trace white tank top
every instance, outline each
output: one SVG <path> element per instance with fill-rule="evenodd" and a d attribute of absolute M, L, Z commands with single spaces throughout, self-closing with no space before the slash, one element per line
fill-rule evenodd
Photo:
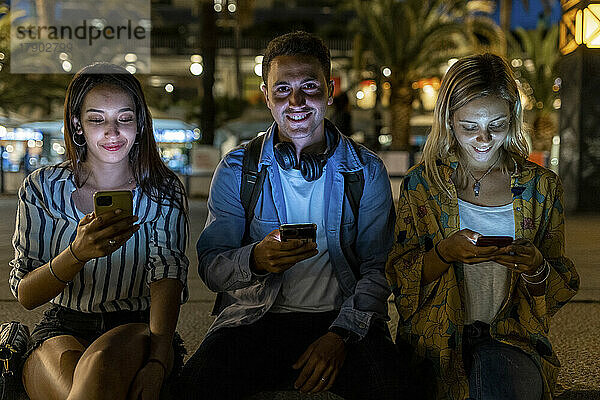
<path fill-rule="evenodd" d="M 490 324 L 500 309 L 507 295 L 509 283 L 509 269 L 493 261 L 489 261 L 470 265 L 463 263 L 465 288 L 465 324 L 470 324 L 477 320 Z M 513 207 L 512 203 L 502 206 L 494 207 L 480 206 L 458 199 L 460 225 L 461 229 L 469 229 L 484 235 L 507 236 L 514 237 L 515 227 Z"/>

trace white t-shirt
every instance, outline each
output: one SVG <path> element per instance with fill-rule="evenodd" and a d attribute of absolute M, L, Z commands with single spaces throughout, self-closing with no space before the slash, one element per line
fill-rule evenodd
<path fill-rule="evenodd" d="M 489 324 L 497 314 L 506 298 L 509 284 L 509 270 L 504 266 L 493 261 L 489 261 L 470 265 L 463 263 L 465 288 L 465 324 L 470 324 L 478 320 Z M 515 226 L 512 202 L 504 206 L 492 207 L 480 206 L 458 199 L 460 225 L 461 229 L 469 229 L 484 235 L 505 236 L 510 236 L 514 238 Z"/>
<path fill-rule="evenodd" d="M 340 308 L 343 300 L 341 291 L 336 277 L 330 262 L 324 220 L 324 195 L 325 173 L 317 180 L 309 182 L 303 178 L 300 171 L 295 169 L 284 170 L 277 164 L 278 169 L 280 174 L 288 223 L 315 223 L 317 227 L 316 238 L 318 254 L 306 260 L 300 262 L 284 272 L 282 285 L 274 304 L 269 311 L 276 312 L 324 312 Z"/>

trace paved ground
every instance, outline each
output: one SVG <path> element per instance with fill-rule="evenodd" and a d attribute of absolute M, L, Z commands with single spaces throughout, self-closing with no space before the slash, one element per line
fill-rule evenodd
<path fill-rule="evenodd" d="M 552 320 L 550 335 L 563 366 L 559 379 L 560 399 L 600 399 L 600 315 L 600 271 L 597 267 L 597 262 L 600 258 L 600 215 L 575 215 L 567 217 L 567 253 L 574 261 L 581 276 L 581 290 L 572 302 L 566 305 Z M 189 275 L 190 299 L 182 308 L 178 326 L 178 330 L 184 339 L 189 352 L 194 352 L 213 319 L 209 314 L 215 297 L 198 278 L 196 271 L 195 241 L 203 227 L 206 216 L 206 203 L 200 200 L 192 200 L 190 204 L 191 224 L 191 245 L 188 252 L 192 267 Z M 9 272 L 8 263 L 14 253 L 10 242 L 13 233 L 16 202 L 15 197 L 0 197 L 0 217 L 4 222 L 0 227 L 0 321 L 18 319 L 32 327 L 40 318 L 43 308 L 32 311 L 26 311 L 17 303 L 8 289 L 7 280 Z M 300 397 L 295 395 L 270 394 L 254 398 L 271 399 L 295 399 Z M 333 398 L 327 395 L 316 398 Z"/>

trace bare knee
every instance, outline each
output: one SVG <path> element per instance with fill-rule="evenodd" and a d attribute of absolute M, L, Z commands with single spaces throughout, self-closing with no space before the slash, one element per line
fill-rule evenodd
<path fill-rule="evenodd" d="M 106 387 L 111 387 L 115 392 L 111 398 L 119 398 L 116 392 L 126 394 L 130 384 L 140 368 L 149 350 L 150 337 L 148 324 L 133 323 L 119 326 L 105 333 L 89 346 L 78 362 L 73 379 L 73 385 L 69 399 L 76 399 L 83 395 L 81 398 L 101 398 L 106 392 Z"/>
<path fill-rule="evenodd" d="M 91 353 L 101 352 L 104 357 L 115 355 L 120 358 L 130 353 L 130 351 L 139 351 L 139 348 L 149 344 L 150 334 L 148 325 L 143 323 L 132 323 L 119 326 L 108 331 L 98 338 L 89 346 L 84 354 L 84 357 Z"/>
<path fill-rule="evenodd" d="M 149 339 L 150 333 L 148 324 L 144 323 L 130 323 L 118 326 L 106 332 L 95 341 L 93 343 L 91 347 L 95 345 L 101 345 L 105 347 L 119 346 L 125 344 L 129 344 L 131 340 L 137 341 Z"/>
<path fill-rule="evenodd" d="M 65 398 L 71 389 L 74 370 L 85 348 L 74 338 L 70 336 L 62 336 L 49 339 L 30 354 L 23 367 L 23 383 L 31 399 L 46 399 Z"/>

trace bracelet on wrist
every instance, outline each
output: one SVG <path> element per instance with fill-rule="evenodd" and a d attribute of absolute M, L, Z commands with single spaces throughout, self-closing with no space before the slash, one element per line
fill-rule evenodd
<path fill-rule="evenodd" d="M 82 260 L 77 257 L 74 252 L 72 248 L 72 242 L 70 242 L 68 247 L 71 254 L 75 259 L 75 260 L 80 263 L 84 263 L 86 262 Z"/>
<path fill-rule="evenodd" d="M 543 273 L 545 271 L 546 265 L 545 261 L 542 261 L 542 262 L 540 265 L 533 274 L 521 273 L 523 275 L 527 278 L 528 278 L 532 279 L 537 277 Z"/>
<path fill-rule="evenodd" d="M 434 247 L 435 252 L 437 256 L 440 260 L 441 261 L 446 264 L 451 264 L 451 262 L 447 261 L 440 253 L 438 249 L 438 246 L 440 242 L 438 242 Z"/>
<path fill-rule="evenodd" d="M 71 281 L 66 281 L 57 276 L 57 275 L 53 269 L 52 264 L 52 259 L 50 259 L 49 264 L 48 262 L 50 272 L 55 279 L 61 283 L 68 286 L 69 285 L 73 282 Z"/>
<path fill-rule="evenodd" d="M 544 261 L 542 265 L 542 269 L 538 274 L 537 270 L 535 275 L 529 275 L 522 273 L 520 274 L 523 281 L 529 284 L 533 285 L 540 284 L 546 281 L 549 276 L 550 272 L 550 267 L 546 261 Z M 542 274 L 544 270 L 546 270 L 546 274 L 545 274 L 544 278 L 539 281 L 532 281 L 528 280 L 536 277 Z"/>
<path fill-rule="evenodd" d="M 146 364 L 148 364 L 152 362 L 158 363 L 162 368 L 165 376 L 167 375 L 167 369 L 165 364 L 164 363 L 164 362 L 157 358 L 151 358 L 147 360 Z"/>

